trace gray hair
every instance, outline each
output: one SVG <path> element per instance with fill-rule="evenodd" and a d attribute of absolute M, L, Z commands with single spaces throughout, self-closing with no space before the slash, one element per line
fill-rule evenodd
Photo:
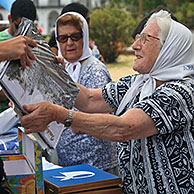
<path fill-rule="evenodd" d="M 171 16 L 169 12 L 165 10 L 160 10 L 160 11 L 153 13 L 145 25 L 146 26 L 152 21 L 153 21 L 155 18 L 160 29 L 159 35 L 158 35 L 160 40 L 161 46 L 162 47 L 166 39 L 170 29 L 171 23 Z"/>

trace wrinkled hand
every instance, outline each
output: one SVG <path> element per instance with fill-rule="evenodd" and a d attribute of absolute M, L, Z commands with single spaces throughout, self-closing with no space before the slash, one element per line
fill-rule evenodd
<path fill-rule="evenodd" d="M 24 110 L 25 110 L 30 113 L 27 115 L 21 116 L 20 120 L 22 125 L 25 129 L 25 133 L 34 133 L 44 131 L 47 127 L 49 123 L 55 120 L 55 109 L 54 107 L 55 105 L 49 102 L 41 102 L 41 103 L 26 105 L 23 106 Z"/>
<path fill-rule="evenodd" d="M 9 40 L 3 41 L 0 44 L 1 44 L 1 48 L 4 53 L 4 60 L 13 60 L 20 59 L 20 62 L 23 68 L 26 68 L 26 65 L 32 66 L 30 59 L 34 60 L 36 59 L 34 55 L 29 47 L 30 46 L 35 47 L 37 46 L 36 42 L 34 42 L 31 38 L 20 35 L 20 36 L 13 38 Z"/>

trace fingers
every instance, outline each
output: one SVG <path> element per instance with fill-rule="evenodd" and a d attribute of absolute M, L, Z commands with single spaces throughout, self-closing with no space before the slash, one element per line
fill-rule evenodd
<path fill-rule="evenodd" d="M 35 60 L 36 58 L 34 54 L 32 52 L 29 46 L 36 47 L 37 45 L 37 43 L 30 38 L 28 37 L 23 36 L 19 36 L 18 38 L 20 42 L 17 44 L 20 44 L 20 48 L 21 50 L 19 54 L 20 62 L 23 68 L 26 68 L 26 65 L 31 66 L 32 64 L 30 60 L 31 58 L 31 60 Z"/>
<path fill-rule="evenodd" d="M 33 46 L 31 47 L 37 47 L 37 43 L 28 37 L 25 37 L 26 41 L 27 41 L 27 45 Z M 27 51 L 26 49 L 27 55 L 27 57 L 28 55 L 30 59 L 35 60 L 36 60 L 36 58 L 29 47 L 27 46 Z"/>
<path fill-rule="evenodd" d="M 26 68 L 26 65 L 31 66 L 32 66 L 32 64 L 30 60 L 30 59 L 32 60 L 36 60 L 36 59 L 35 55 L 34 55 L 29 47 L 29 45 L 33 46 L 37 46 L 36 42 L 35 42 L 31 39 L 27 37 L 25 37 L 26 41 L 27 41 L 26 44 L 26 49 L 24 55 L 21 57 L 20 62 L 23 68 Z"/>
<path fill-rule="evenodd" d="M 43 131 L 48 127 L 49 123 L 53 121 L 51 117 L 51 112 L 48 106 L 52 104 L 48 102 L 43 102 L 41 103 L 27 105 L 23 105 L 24 110 L 28 112 L 30 114 L 25 115 L 20 117 L 20 119 L 22 126 L 26 129 L 26 133 L 37 132 Z"/>
<path fill-rule="evenodd" d="M 25 37 L 26 40 L 28 45 L 29 45 L 33 47 L 37 47 L 37 43 L 30 38 L 29 37 Z"/>
<path fill-rule="evenodd" d="M 10 101 L 8 105 L 9 107 L 13 108 L 14 106 L 12 102 Z"/>
<path fill-rule="evenodd" d="M 24 110 L 29 113 L 30 113 L 32 114 L 28 114 L 21 117 L 20 119 L 22 126 L 24 126 L 25 128 L 29 128 L 33 125 L 32 124 L 34 125 L 35 124 L 34 119 L 36 122 L 36 116 L 33 111 L 36 110 L 36 105 L 32 104 L 30 105 L 23 105 Z"/>
<path fill-rule="evenodd" d="M 61 56 L 57 56 L 56 58 L 59 63 L 61 63 L 65 68 L 66 64 L 64 61 L 64 58 Z"/>
<path fill-rule="evenodd" d="M 28 133 L 34 133 L 43 131 L 47 128 L 48 124 L 46 121 L 39 118 L 38 117 L 34 112 L 33 112 L 29 114 L 21 117 L 20 120 L 22 125 L 25 129 L 25 132 Z"/>
<path fill-rule="evenodd" d="M 31 66 L 32 66 L 32 64 L 30 60 L 30 58 L 34 60 L 35 60 L 35 57 L 31 51 L 32 50 L 28 51 L 27 50 L 27 54 L 26 52 L 22 57 L 21 55 L 20 62 L 21 64 L 24 69 L 26 68 L 26 65 Z M 29 50 L 29 48 L 26 49 Z"/>
<path fill-rule="evenodd" d="M 23 105 L 24 110 L 28 112 L 32 112 L 37 109 L 38 105 L 39 104 L 31 104 L 27 105 Z"/>
<path fill-rule="evenodd" d="M 21 64 L 24 69 L 26 68 L 26 62 L 27 64 L 26 59 L 26 57 L 28 56 L 24 55 L 22 57 L 21 55 L 20 62 Z"/>

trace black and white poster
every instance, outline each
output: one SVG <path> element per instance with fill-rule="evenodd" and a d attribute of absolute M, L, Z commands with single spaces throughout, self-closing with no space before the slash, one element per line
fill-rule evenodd
<path fill-rule="evenodd" d="M 5 63 L 0 75 L 0 83 L 4 91 L 8 97 L 13 103 L 18 114 L 29 114 L 23 110 L 22 106 L 25 104 L 32 104 L 44 101 L 49 101 L 58 105 L 65 107 L 69 109 L 73 107 L 77 95 L 79 90 L 63 66 L 56 61 L 56 56 L 50 48 L 46 41 L 40 33 L 33 22 L 25 18 L 23 18 L 18 30 L 18 35 L 24 35 L 31 38 L 36 42 L 38 46 L 31 49 L 33 53 L 36 57 L 36 61 L 32 61 L 32 67 L 27 66 L 24 70 L 21 65 L 19 60 L 5 62 Z M 55 148 L 61 133 L 63 129 L 63 125 L 55 122 L 52 122 L 47 129 L 43 132 L 39 133 L 43 138 L 50 148 Z M 42 146 L 44 150 L 47 145 Z M 38 138 L 36 133 L 34 136 Z"/>

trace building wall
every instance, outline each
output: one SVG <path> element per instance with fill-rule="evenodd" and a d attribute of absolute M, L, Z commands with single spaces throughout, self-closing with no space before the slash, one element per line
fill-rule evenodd
<path fill-rule="evenodd" d="M 62 9 L 63 8 L 37 8 L 37 12 L 38 20 L 37 22 L 39 27 L 41 27 L 43 31 L 42 34 L 49 34 L 51 33 L 51 29 L 52 29 L 55 23 L 57 17 L 59 16 Z"/>
<path fill-rule="evenodd" d="M 39 6 L 63 6 L 72 2 L 78 2 L 83 4 L 90 8 L 92 8 L 100 5 L 100 0 L 34 0 L 34 3 Z"/>
<path fill-rule="evenodd" d="M 79 2 L 83 4 L 89 8 L 91 10 L 96 7 L 100 6 L 100 0 L 78 0 L 80 1 L 72 0 L 34 0 L 37 10 L 37 15 L 38 19 L 37 23 L 39 27 L 41 27 L 43 32 L 42 33 L 43 35 L 48 34 L 50 34 L 52 28 L 55 23 L 56 19 L 60 14 L 61 11 L 64 6 L 72 2 Z M 0 18 L 4 19 L 2 20 L 7 20 L 7 17 L 9 13 L 8 11 L 2 8 L 0 8 Z"/>

